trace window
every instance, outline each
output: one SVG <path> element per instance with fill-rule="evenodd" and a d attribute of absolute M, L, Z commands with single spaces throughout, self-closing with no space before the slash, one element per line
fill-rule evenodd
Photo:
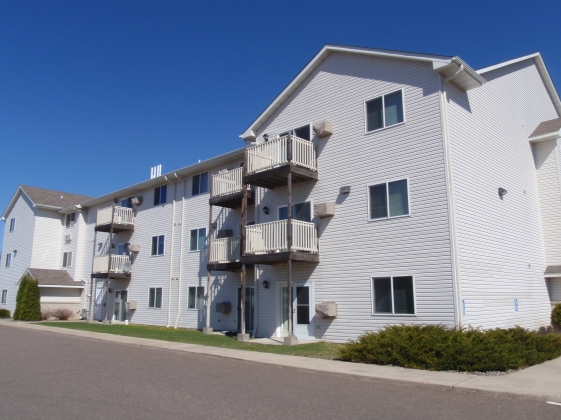
<path fill-rule="evenodd" d="M 154 193 L 154 205 L 164 204 L 166 203 L 167 195 L 167 185 L 162 185 L 164 186 L 157 187 L 155 188 Z"/>
<path fill-rule="evenodd" d="M 208 191 L 208 172 L 203 172 L 205 173 L 198 174 L 192 177 L 192 194 L 193 196 L 205 193 L 209 192 Z"/>
<path fill-rule="evenodd" d="M 13 232 L 15 231 L 16 223 L 16 218 L 11 218 L 10 221 L 10 225 L 9 232 Z"/>
<path fill-rule="evenodd" d="M 311 222 L 312 215 L 311 214 L 311 202 L 305 202 L 303 203 L 297 203 L 292 205 L 292 219 L 307 222 Z M 279 207 L 279 220 L 286 220 L 288 217 L 287 206 Z"/>
<path fill-rule="evenodd" d="M 66 228 L 70 228 L 74 226 L 75 225 L 76 217 L 76 213 L 74 212 L 66 215 L 65 224 Z"/>
<path fill-rule="evenodd" d="M 403 91 L 399 89 L 399 91 L 388 94 L 366 102 L 365 104 L 366 114 L 366 131 L 369 132 L 404 122 L 403 101 Z"/>
<path fill-rule="evenodd" d="M 133 204 L 132 201 L 133 197 L 129 197 L 125 199 L 122 199 L 121 202 L 121 207 L 132 208 L 133 208 Z M 165 202 L 165 196 L 166 194 L 164 192 L 164 204 Z M 160 188 L 160 194 L 161 192 L 161 188 L 163 187 L 157 187 Z M 167 186 L 165 186 L 166 188 L 167 191 Z M 159 202 L 158 204 L 160 204 Z M 156 206 L 156 203 L 155 204 Z"/>
<path fill-rule="evenodd" d="M 118 255 L 126 255 L 127 251 L 128 243 L 120 243 L 119 245 L 118 243 L 117 254 Z"/>
<path fill-rule="evenodd" d="M 413 284 L 413 276 L 402 276 L 400 277 L 377 277 L 372 279 L 373 301 L 373 313 L 378 314 L 415 314 L 415 310 Z"/>
<path fill-rule="evenodd" d="M 68 251 L 70 252 L 64 252 L 63 257 L 63 267 L 72 267 L 72 251 Z"/>
<path fill-rule="evenodd" d="M 191 230 L 190 239 L 190 251 L 198 251 L 206 249 L 206 228 L 202 228 L 196 229 Z"/>
<path fill-rule="evenodd" d="M 149 300 L 148 307 L 151 308 L 161 308 L 162 306 L 162 288 L 149 288 Z"/>
<path fill-rule="evenodd" d="M 204 309 L 204 287 L 189 287 L 188 302 L 188 309 Z"/>
<path fill-rule="evenodd" d="M 369 205 L 369 220 L 384 218 L 388 218 L 409 215 L 408 179 L 396 181 L 370 186 L 368 187 L 369 191 L 369 195 L 368 199 Z"/>
<path fill-rule="evenodd" d="M 9 253 L 6 256 L 6 260 L 5 267 L 11 267 L 11 263 L 12 255 L 13 254 Z"/>
<path fill-rule="evenodd" d="M 164 247 L 165 235 L 161 235 L 157 236 L 153 236 L 152 239 L 151 255 L 154 256 L 159 255 L 163 255 L 164 253 Z"/>
<path fill-rule="evenodd" d="M 311 141 L 311 134 L 310 125 L 306 125 L 301 127 L 284 132 L 279 134 L 278 137 L 282 137 L 287 136 L 290 131 L 290 134 L 305 140 Z"/>
<path fill-rule="evenodd" d="M 2 292 L 1 302 L 2 304 L 6 304 L 7 302 L 7 297 L 8 291 L 7 289 L 3 289 Z"/>

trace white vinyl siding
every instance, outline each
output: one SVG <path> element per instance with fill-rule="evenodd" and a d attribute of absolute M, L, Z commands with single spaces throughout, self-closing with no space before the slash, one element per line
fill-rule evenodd
<path fill-rule="evenodd" d="M 321 263 L 317 264 L 293 264 L 293 282 L 314 283 L 314 302 L 337 302 L 338 314 L 336 321 L 316 320 L 314 329 L 316 338 L 342 342 L 355 338 L 367 331 L 376 331 L 391 323 L 406 323 L 455 325 L 450 239 L 439 99 L 439 78 L 430 65 L 417 62 L 338 53 L 331 53 L 255 133 L 260 139 L 265 132 L 272 137 L 290 127 L 300 127 L 311 121 L 331 120 L 335 133 L 324 139 L 312 138 L 318 150 L 319 181 L 295 183 L 292 189 L 294 203 L 309 201 L 316 203 L 335 201 L 335 217 L 329 218 L 312 217 L 312 221 L 318 225 Z M 416 315 L 388 316 L 372 316 L 371 275 L 390 276 L 403 272 L 415 274 Z M 400 179 L 408 178 L 410 217 L 389 218 L 370 224 L 366 216 L 368 205 L 367 186 Z M 278 311 L 277 282 L 286 280 L 286 266 L 261 266 L 257 269 L 259 284 L 267 279 L 271 284 L 268 290 L 260 287 L 258 295 L 259 316 L 257 336 L 275 336 L 279 324 Z M 402 89 L 407 123 L 365 134 L 364 102 Z M 277 187 L 262 193 L 256 224 L 277 220 L 276 208 L 286 206 L 287 187 Z M 351 194 L 339 194 L 340 186 L 351 185 Z M 269 216 L 262 212 L 265 205 L 271 210 Z"/>
<path fill-rule="evenodd" d="M 467 326 L 489 328 L 508 327 L 519 325 L 525 328 L 536 328 L 549 324 L 550 311 L 544 273 L 546 266 L 535 163 L 528 137 L 540 122 L 558 117 L 533 60 L 527 60 L 482 75 L 488 83 L 465 94 L 450 84 L 446 85 L 452 167 L 461 295 L 465 311 L 462 323 Z M 509 191 L 501 200 L 498 194 L 499 186 Z M 515 298 L 519 304 L 515 311 Z"/>

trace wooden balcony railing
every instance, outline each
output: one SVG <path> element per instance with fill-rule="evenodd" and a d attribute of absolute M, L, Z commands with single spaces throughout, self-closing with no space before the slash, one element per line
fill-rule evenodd
<path fill-rule="evenodd" d="M 256 225 L 246 226 L 246 254 L 259 254 L 279 252 L 288 252 L 287 234 L 288 220 L 282 220 Z M 318 253 L 318 242 L 316 226 L 314 223 L 292 220 L 292 234 L 293 242 L 291 251 L 300 251 L 312 253 Z"/>
<path fill-rule="evenodd" d="M 248 169 L 248 174 L 252 174 L 288 164 L 288 135 L 270 141 L 261 143 L 247 149 Z M 292 146 L 292 164 L 317 172 L 317 159 L 314 144 L 311 142 L 295 136 L 291 136 Z"/>
<path fill-rule="evenodd" d="M 210 250 L 209 263 L 231 263 L 240 261 L 241 249 L 241 237 L 229 237 L 227 238 L 215 239 L 210 241 Z"/>
<path fill-rule="evenodd" d="M 134 225 L 134 216 L 133 209 L 125 207 L 117 206 L 112 206 L 104 208 L 97 210 L 97 215 L 96 226 L 100 226 L 109 224 L 128 225 Z"/>
<path fill-rule="evenodd" d="M 225 172 L 220 173 L 212 175 L 212 198 L 233 194 L 242 191 L 242 172 L 243 168 L 238 168 Z"/>
<path fill-rule="evenodd" d="M 109 255 L 100 256 L 94 257 L 93 266 L 93 273 L 97 273 L 120 274 L 125 275 L 131 272 L 131 258 L 127 255 L 111 255 L 111 264 L 109 267 Z"/>

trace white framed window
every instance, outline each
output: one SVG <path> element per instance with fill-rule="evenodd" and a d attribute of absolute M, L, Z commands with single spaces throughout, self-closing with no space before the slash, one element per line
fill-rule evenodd
<path fill-rule="evenodd" d="M 127 197 L 129 198 L 122 199 L 121 202 L 121 207 L 129 208 L 133 208 L 133 204 L 132 201 L 133 197 Z M 160 196 L 161 194 L 161 187 L 159 187 L 160 189 Z M 167 191 L 167 185 L 166 187 L 166 193 Z"/>
<path fill-rule="evenodd" d="M 372 220 L 390 218 L 410 215 L 409 194 L 409 179 L 399 180 L 368 186 L 368 219 Z"/>
<path fill-rule="evenodd" d="M 153 200 L 154 205 L 156 205 L 165 204 L 167 199 L 167 185 L 161 185 L 163 186 L 156 187 L 154 190 L 154 202 Z M 131 203 L 132 205 L 132 200 Z"/>
<path fill-rule="evenodd" d="M 74 212 L 66 215 L 65 220 L 65 224 L 66 228 L 70 228 L 74 226 L 75 226 L 76 218 L 76 213 Z"/>
<path fill-rule="evenodd" d="M 188 309 L 194 309 L 199 310 L 204 308 L 204 287 L 189 287 L 188 298 Z"/>
<path fill-rule="evenodd" d="M 165 235 L 160 235 L 158 236 L 154 236 L 152 237 L 151 250 L 151 255 L 153 256 L 164 255 L 165 249 Z"/>
<path fill-rule="evenodd" d="M 11 267 L 12 254 L 10 253 L 9 252 L 6 256 L 5 268 L 6 267 Z"/>
<path fill-rule="evenodd" d="M 366 133 L 372 132 L 384 128 L 399 124 L 404 122 L 403 90 L 401 88 L 400 90 L 380 96 L 371 100 L 366 101 L 364 105 L 365 119 L 365 129 Z"/>
<path fill-rule="evenodd" d="M 2 292 L 1 300 L 1 304 L 6 304 L 7 302 L 7 297 L 8 291 L 7 289 L 3 289 Z"/>
<path fill-rule="evenodd" d="M 292 206 L 292 219 L 307 222 L 311 222 L 312 218 L 312 206 L 310 201 L 299 203 L 294 203 Z M 288 217 L 288 206 L 282 206 L 278 208 L 278 220 L 286 220 Z"/>
<path fill-rule="evenodd" d="M 200 195 L 209 191 L 208 184 L 209 186 L 209 176 L 208 172 L 204 172 L 193 176 L 192 181 L 192 196 Z"/>
<path fill-rule="evenodd" d="M 149 288 L 149 292 L 148 307 L 151 308 L 160 309 L 162 306 L 162 289 L 161 287 L 159 288 Z"/>
<path fill-rule="evenodd" d="M 117 249 L 117 255 L 126 255 L 127 253 L 128 243 L 119 243 Z"/>
<path fill-rule="evenodd" d="M 190 232 L 190 251 L 200 251 L 206 249 L 206 228 L 200 228 L 198 229 L 192 229 Z"/>
<path fill-rule="evenodd" d="M 311 141 L 312 136 L 311 131 L 311 124 L 309 124 L 299 127 L 300 128 L 291 129 L 282 133 L 278 134 L 279 139 L 281 137 L 287 136 L 290 131 L 290 134 L 305 140 Z"/>
<path fill-rule="evenodd" d="M 72 267 L 72 251 L 67 251 L 69 252 L 64 252 L 63 257 L 63 267 Z"/>
<path fill-rule="evenodd" d="M 414 281 L 413 276 L 388 276 L 386 277 L 372 277 L 372 283 L 371 287 L 372 293 L 372 313 L 376 315 L 379 314 L 402 315 L 415 315 L 415 302 Z"/>
<path fill-rule="evenodd" d="M 11 218 L 10 221 L 10 225 L 9 232 L 14 232 L 16 227 L 16 218 Z"/>

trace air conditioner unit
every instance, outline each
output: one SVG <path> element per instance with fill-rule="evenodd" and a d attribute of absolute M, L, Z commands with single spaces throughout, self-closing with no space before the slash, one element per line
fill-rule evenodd
<path fill-rule="evenodd" d="M 132 197 L 132 204 L 138 206 L 140 206 L 141 205 L 143 201 L 143 197 L 141 196 L 134 196 L 136 197 Z"/>
<path fill-rule="evenodd" d="M 72 240 L 71 234 L 66 234 L 65 237 L 65 241 L 67 242 L 71 241 L 71 238 Z"/>
<path fill-rule="evenodd" d="M 130 301 L 125 303 L 125 309 L 128 310 L 136 310 L 137 308 L 137 301 Z"/>
<path fill-rule="evenodd" d="M 130 252 L 137 253 L 140 251 L 140 244 L 129 244 L 128 249 Z"/>

